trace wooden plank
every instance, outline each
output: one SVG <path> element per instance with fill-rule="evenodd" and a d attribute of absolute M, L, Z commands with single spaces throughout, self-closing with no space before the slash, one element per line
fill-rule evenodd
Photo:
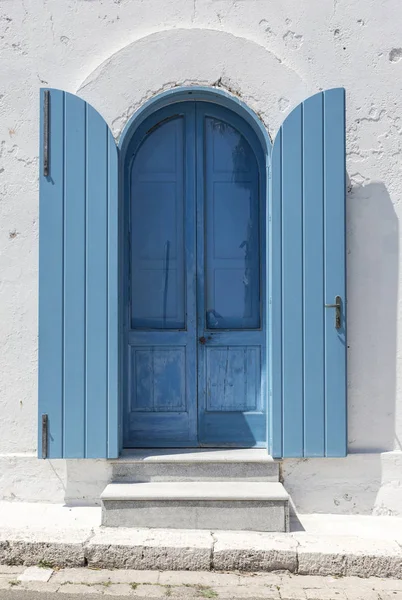
<path fill-rule="evenodd" d="M 82 100 L 70 94 L 65 94 L 65 152 L 64 156 L 65 182 L 64 243 L 64 428 L 65 432 L 64 443 L 65 456 L 79 458 L 85 456 L 85 307 L 86 299 L 85 270 L 86 256 L 85 248 L 86 179 L 85 165 L 86 145 L 85 133 L 86 127 L 86 105 Z"/>
<path fill-rule="evenodd" d="M 44 143 L 43 129 L 44 125 L 43 118 L 44 91 L 42 88 L 40 98 L 41 111 L 40 126 L 40 170 L 39 183 L 40 187 L 39 260 L 39 357 L 38 406 L 39 414 L 38 449 L 41 456 L 42 438 L 41 423 L 43 414 L 47 414 L 50 434 L 48 438 L 48 458 L 56 458 L 62 456 L 63 440 L 63 227 L 64 193 L 64 93 L 58 90 L 49 90 L 49 134 L 51 138 L 49 149 L 49 174 L 46 178 L 43 173 Z"/>
<path fill-rule="evenodd" d="M 108 239 L 107 230 L 108 206 L 107 181 L 108 177 L 107 160 L 108 151 L 107 144 L 107 126 L 101 116 L 88 106 L 86 124 L 86 301 L 85 305 L 86 317 L 86 438 L 85 457 L 94 458 L 107 455 L 107 361 L 108 357 L 107 346 L 107 313 Z"/>
<path fill-rule="evenodd" d="M 300 104 L 288 117 L 282 127 L 282 284 L 282 351 L 283 361 L 282 368 L 284 404 L 283 409 L 283 456 L 303 456 L 303 333 L 302 262 L 303 249 L 302 230 L 302 108 Z"/>
<path fill-rule="evenodd" d="M 324 150 L 325 206 L 324 210 L 325 232 L 325 303 L 334 303 L 336 294 L 342 296 L 342 315 L 341 328 L 336 330 L 334 309 L 326 309 L 325 318 L 325 398 L 326 456 L 345 456 L 347 452 L 346 397 L 346 294 L 345 277 L 346 269 L 345 246 L 345 94 L 341 87 L 324 92 Z"/>
<path fill-rule="evenodd" d="M 323 94 L 317 94 L 303 103 L 303 317 L 304 345 L 303 349 L 304 361 L 304 454 L 308 456 L 324 456 L 324 450 L 324 283 L 323 204 Z"/>
<path fill-rule="evenodd" d="M 283 399 L 282 376 L 282 263 L 281 259 L 282 249 L 282 129 L 280 129 L 276 138 L 272 158 L 272 170 L 269 228 L 269 240 L 267 262 L 269 266 L 269 291 L 270 313 L 269 342 L 270 369 L 269 382 L 271 410 L 270 421 L 271 452 L 273 457 L 278 458 L 283 457 Z"/>
<path fill-rule="evenodd" d="M 108 172 L 107 183 L 108 210 L 107 219 L 107 338 L 108 365 L 107 382 L 107 422 L 108 426 L 107 441 L 107 458 L 115 458 L 119 456 L 121 434 L 120 429 L 119 397 L 120 381 L 120 373 L 119 352 L 120 348 L 119 337 L 121 333 L 119 321 L 119 156 L 115 141 L 109 129 L 107 133 L 107 144 L 108 148 L 107 159 L 107 168 Z"/>

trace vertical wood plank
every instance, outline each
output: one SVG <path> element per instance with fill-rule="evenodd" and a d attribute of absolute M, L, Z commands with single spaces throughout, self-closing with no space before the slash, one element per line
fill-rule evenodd
<path fill-rule="evenodd" d="M 67 457 L 85 457 L 85 306 L 86 302 L 85 287 L 86 264 L 85 248 L 86 242 L 85 221 L 86 205 L 85 140 L 86 105 L 82 100 L 70 94 L 65 95 L 65 199 L 64 222 L 64 432 L 64 452 Z"/>
<path fill-rule="evenodd" d="M 41 456 L 42 434 L 41 430 L 42 414 L 48 414 L 48 425 L 51 433 L 48 437 L 48 458 L 62 457 L 63 445 L 63 222 L 64 198 L 64 92 L 51 89 L 49 105 L 49 129 L 51 136 L 49 151 L 49 174 L 46 178 L 43 174 L 43 112 L 44 92 L 42 88 L 40 99 L 41 112 L 40 125 L 40 200 L 39 213 L 40 217 L 39 232 L 39 374 L 38 388 L 39 398 L 38 442 L 39 456 Z"/>
<path fill-rule="evenodd" d="M 304 354 L 304 454 L 308 456 L 324 456 L 324 450 L 324 288 L 323 201 L 323 94 L 318 94 L 305 101 L 303 107 L 303 260 Z"/>
<path fill-rule="evenodd" d="M 273 151 L 272 164 L 271 194 L 269 224 L 269 240 L 267 262 L 269 269 L 270 335 L 269 345 L 270 367 L 270 374 L 269 378 L 270 386 L 271 416 L 270 422 L 272 451 L 272 457 L 279 458 L 283 456 L 283 414 L 282 365 L 282 303 L 281 299 L 282 281 L 282 267 L 281 263 L 282 243 L 282 128 L 276 137 Z"/>
<path fill-rule="evenodd" d="M 118 250 L 119 234 L 119 172 L 118 151 L 114 138 L 108 129 L 107 136 L 107 175 L 107 292 L 107 392 L 107 423 L 108 427 L 107 438 L 107 458 L 116 458 L 119 454 L 119 443 L 120 437 L 119 422 L 119 337 L 120 333 L 119 324 L 119 254 Z"/>
<path fill-rule="evenodd" d="M 282 368 L 284 404 L 283 409 L 283 456 L 303 456 L 303 308 L 302 285 L 302 256 L 303 252 L 302 231 L 302 108 L 300 104 L 287 118 L 282 128 L 282 276 L 282 349 L 283 363 Z"/>
<path fill-rule="evenodd" d="M 326 309 L 325 318 L 325 394 L 326 456 L 345 456 L 347 451 L 346 400 L 346 322 L 345 255 L 345 106 L 344 89 L 338 88 L 324 92 L 324 148 L 325 206 L 324 210 L 325 230 L 325 303 L 334 303 L 336 294 L 342 297 L 342 315 L 341 328 L 336 330 L 334 309 Z"/>
<path fill-rule="evenodd" d="M 85 456 L 94 458 L 107 455 L 107 305 L 107 277 L 108 273 L 107 256 L 108 233 L 107 228 L 108 209 L 107 186 L 108 169 L 107 160 L 107 126 L 101 116 L 89 106 L 87 110 L 86 133 L 86 289 L 86 447 Z"/>

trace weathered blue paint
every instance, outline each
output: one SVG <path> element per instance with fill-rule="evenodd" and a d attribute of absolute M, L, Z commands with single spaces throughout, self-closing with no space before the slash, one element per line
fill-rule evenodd
<path fill-rule="evenodd" d="M 260 255 L 260 196 L 265 185 L 262 151 L 258 150 L 259 165 L 251 147 L 261 148 L 257 136 L 241 118 L 223 108 L 204 103 L 185 102 L 161 109 L 146 119 L 138 129 L 128 154 L 126 181 L 129 185 L 130 245 L 130 316 L 127 335 L 127 417 L 125 421 L 125 445 L 145 446 L 222 444 L 251 446 L 263 444 L 266 438 L 265 395 L 261 390 L 262 374 L 265 358 L 262 306 Z M 195 270 L 195 249 L 197 227 L 197 274 Z M 208 340 L 205 346 L 197 342 L 201 336 Z M 210 310 L 204 305 L 204 296 L 209 302 Z M 197 195 L 197 218 L 194 210 Z"/>
<path fill-rule="evenodd" d="M 50 90 L 50 166 L 48 178 L 40 174 L 39 338 L 39 418 L 47 413 L 49 421 L 49 458 L 114 457 L 118 455 L 118 431 L 116 417 L 118 390 L 118 353 L 115 348 L 118 326 L 116 306 L 118 294 L 117 277 L 118 268 L 117 249 L 117 182 L 118 169 L 117 150 L 112 136 L 101 116 L 79 98 L 58 90 Z M 41 452 L 41 431 L 39 431 L 39 455 Z M 42 134 L 40 155 L 43 160 Z M 40 102 L 43 107 L 43 89 Z M 43 118 L 40 129 L 43 135 Z"/>
<path fill-rule="evenodd" d="M 347 453 L 346 432 L 346 311 L 345 282 L 345 112 L 344 89 L 333 89 L 314 96 L 300 105 L 287 117 L 275 141 L 272 161 L 271 266 L 270 289 L 272 318 L 271 341 L 272 454 L 276 457 L 289 456 L 343 456 Z M 336 294 L 342 297 L 342 328 L 336 330 L 334 309 L 324 308 L 324 304 L 333 304 Z"/>

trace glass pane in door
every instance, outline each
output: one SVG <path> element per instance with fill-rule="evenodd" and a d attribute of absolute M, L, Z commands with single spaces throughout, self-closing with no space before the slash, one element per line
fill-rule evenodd
<path fill-rule="evenodd" d="M 205 121 L 205 221 L 205 281 L 206 323 L 208 329 L 258 329 L 260 325 L 260 285 L 258 169 L 255 155 L 245 138 L 233 127 L 215 118 L 207 117 Z"/>

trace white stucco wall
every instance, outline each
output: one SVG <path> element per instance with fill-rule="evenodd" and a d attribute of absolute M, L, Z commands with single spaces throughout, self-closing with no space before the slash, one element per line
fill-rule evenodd
<path fill-rule="evenodd" d="M 273 137 L 286 114 L 305 97 L 325 88 L 342 85 L 347 89 L 347 165 L 349 184 L 347 200 L 349 457 L 344 460 L 284 460 L 283 477 L 297 508 L 302 511 L 402 514 L 402 374 L 401 291 L 399 221 L 402 214 L 402 40 L 400 32 L 402 6 L 399 0 L 322 0 L 273 2 L 266 0 L 34 0 L 2 0 L 0 8 L 0 498 L 60 501 L 69 500 L 93 502 L 111 470 L 104 461 L 36 461 L 37 386 L 38 122 L 38 91 L 40 86 L 58 87 L 81 95 L 99 109 L 117 136 L 134 110 L 155 93 L 176 85 L 219 85 L 234 92 L 260 114 Z"/>

